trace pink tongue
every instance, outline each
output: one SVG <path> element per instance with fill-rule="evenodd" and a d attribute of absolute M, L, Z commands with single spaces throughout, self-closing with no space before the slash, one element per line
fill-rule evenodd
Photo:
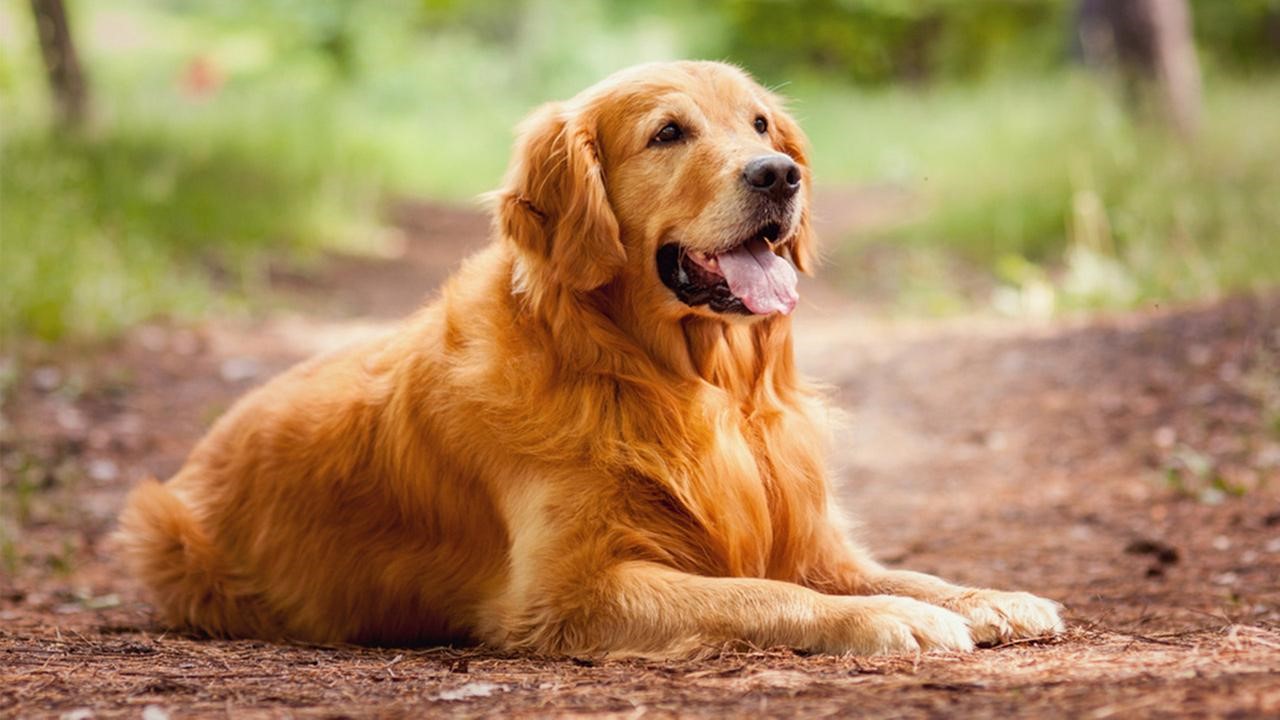
<path fill-rule="evenodd" d="M 718 265 L 734 295 L 740 299 L 748 309 L 757 314 L 769 314 L 775 312 L 790 314 L 797 303 L 798 295 L 796 290 L 797 276 L 790 263 L 772 252 L 764 240 L 757 238 L 735 249 L 717 256 Z"/>

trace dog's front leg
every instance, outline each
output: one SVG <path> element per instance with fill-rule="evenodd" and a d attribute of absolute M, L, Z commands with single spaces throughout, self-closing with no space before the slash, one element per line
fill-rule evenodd
<path fill-rule="evenodd" d="M 585 654 L 685 655 L 742 641 L 758 647 L 786 646 L 812 652 L 871 655 L 940 650 L 971 650 L 972 642 L 966 620 L 954 612 L 904 597 L 878 596 L 848 597 L 825 595 L 795 584 L 764 579 L 707 577 L 686 573 L 649 561 L 624 561 L 611 566 L 588 582 L 578 583 L 525 605 L 515 626 L 519 631 L 502 644 L 527 647 L 543 652 Z"/>
<path fill-rule="evenodd" d="M 873 560 L 866 551 L 845 538 L 835 527 L 831 527 L 823 539 L 814 544 L 813 560 L 806 565 L 810 570 L 803 584 L 827 593 L 904 596 L 949 609 L 965 617 L 970 622 L 975 643 L 992 644 L 1022 638 L 1039 637 L 1062 632 L 1064 627 L 1060 614 L 1062 606 L 1057 602 L 1025 592 L 1014 592 L 959 586 L 925 573 L 890 569 Z"/>
<path fill-rule="evenodd" d="M 1060 615 L 1062 606 L 1057 602 L 1025 592 L 1016 592 L 958 586 L 928 574 L 903 570 L 883 569 L 869 579 L 868 592 L 907 596 L 947 608 L 967 617 L 972 625 L 974 640 L 981 644 L 994 644 L 1022 638 L 1038 637 L 1060 633 L 1064 628 Z"/>

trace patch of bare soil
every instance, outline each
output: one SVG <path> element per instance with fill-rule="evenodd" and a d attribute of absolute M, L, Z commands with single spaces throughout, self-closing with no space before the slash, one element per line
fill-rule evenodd
<path fill-rule="evenodd" d="M 488 223 L 472 212 L 406 203 L 396 213 L 406 240 L 401 256 L 386 259 L 336 258 L 315 277 L 281 279 L 287 308 L 251 322 L 190 328 L 159 324 L 139 328 L 108 348 L 24 357 L 7 395 L 0 438 L 0 717 L 82 716 L 186 716 L 655 715 L 868 716 L 1278 716 L 1280 704 L 1280 295 L 1050 324 L 969 319 L 940 322 L 886 321 L 825 285 L 810 282 L 797 322 L 801 363 L 831 385 L 834 401 L 848 413 L 832 462 L 843 502 L 862 522 L 862 536 L 889 562 L 972 584 L 1030 590 L 1065 602 L 1071 629 L 1063 638 L 956 654 L 884 658 L 805 657 L 785 650 L 728 648 L 714 659 L 688 662 L 600 661 L 501 655 L 478 649 L 381 649 L 216 641 L 165 632 L 105 544 L 124 493 L 140 477 L 173 473 L 201 431 L 244 390 L 310 353 L 380 330 L 419 303 L 483 238 Z"/>

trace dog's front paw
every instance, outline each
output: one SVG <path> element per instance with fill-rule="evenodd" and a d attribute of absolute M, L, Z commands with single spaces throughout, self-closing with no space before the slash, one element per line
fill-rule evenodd
<path fill-rule="evenodd" d="M 968 621 L 958 614 L 938 606 L 903 597 L 889 596 L 843 598 L 849 605 L 836 647 L 830 648 L 836 652 L 863 655 L 877 655 L 943 651 L 971 651 L 974 646 Z"/>
<path fill-rule="evenodd" d="M 1058 634 L 1065 629 L 1060 615 L 1062 604 L 1024 592 L 1010 592 L 981 589 L 974 589 L 965 591 L 941 604 L 968 619 L 975 643 L 987 645 L 1019 639 L 1039 637 Z"/>

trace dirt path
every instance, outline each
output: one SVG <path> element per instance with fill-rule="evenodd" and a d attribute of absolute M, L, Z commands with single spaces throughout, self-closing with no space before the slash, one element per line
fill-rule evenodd
<path fill-rule="evenodd" d="M 171 474 L 204 427 L 240 393 L 303 356 L 384 328 L 419 302 L 484 235 L 488 222 L 471 212 L 405 204 L 396 216 L 407 237 L 401 257 L 382 260 L 338 258 L 314 279 L 281 278 L 286 308 L 257 321 L 190 328 L 157 325 L 140 328 L 109 349 L 42 359 L 13 378 L 0 434 L 0 519 L 0 717 L 141 714 L 265 716 L 544 715 L 551 713 L 641 715 L 1090 716 L 1277 716 L 1280 701 L 1280 295 L 1082 321 L 1037 325 L 972 318 L 942 322 L 891 321 L 820 283 L 808 283 L 798 321 L 800 359 L 810 374 L 824 379 L 849 417 L 833 459 L 844 502 L 862 519 L 865 539 L 889 562 L 970 583 L 1032 590 L 1067 603 L 1072 630 L 1059 641 L 918 658 L 846 659 L 803 657 L 784 651 L 732 652 L 702 663 L 598 662 L 501 656 L 473 650 L 397 650 L 210 641 L 164 633 L 103 545 L 125 489 L 140 476 Z M 829 205 L 827 235 L 846 229 L 848 204 Z"/>

